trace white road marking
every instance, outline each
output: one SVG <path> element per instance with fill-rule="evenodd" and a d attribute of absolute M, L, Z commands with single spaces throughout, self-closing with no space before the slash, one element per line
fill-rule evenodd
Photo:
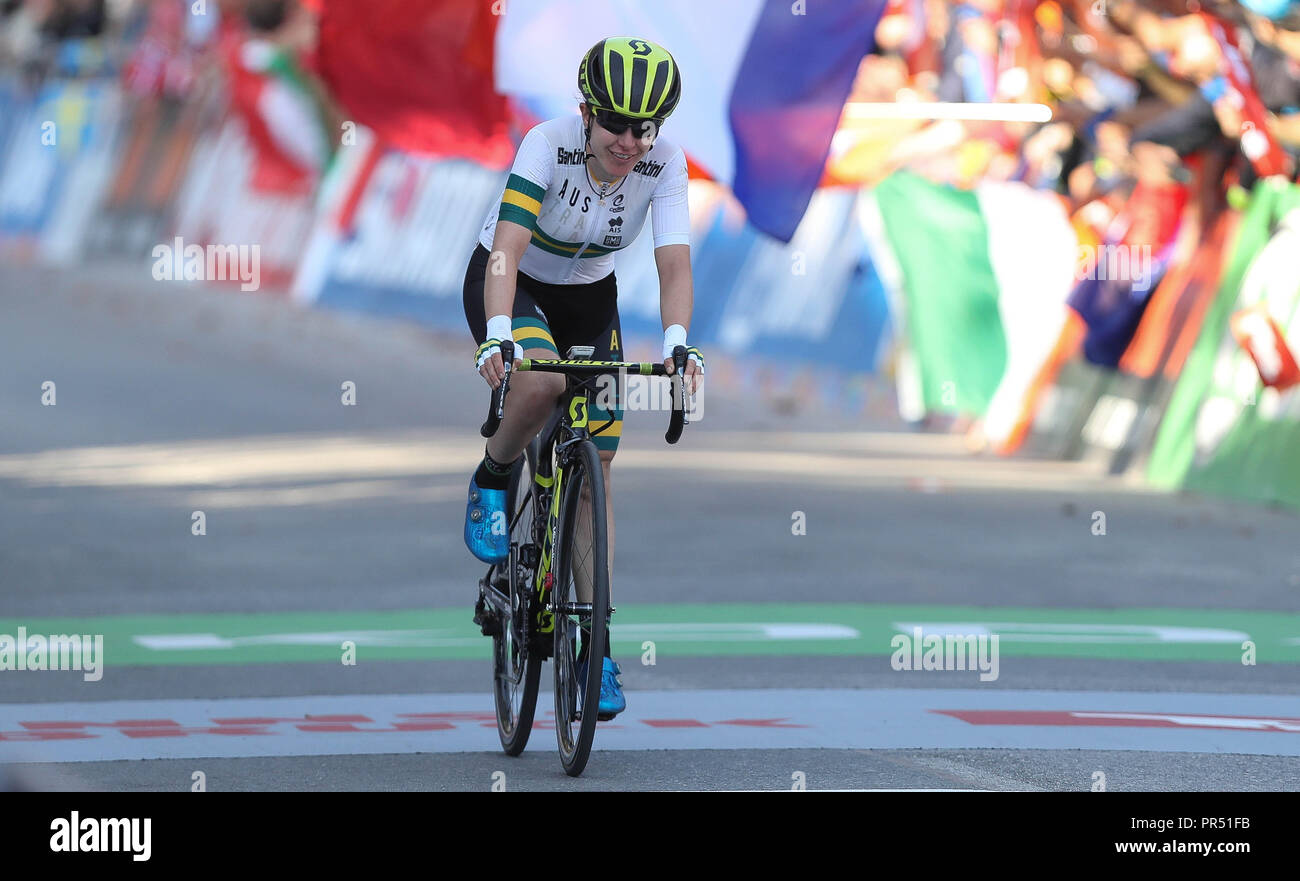
<path fill-rule="evenodd" d="M 485 644 L 480 636 L 455 636 L 456 630 L 420 629 L 394 630 L 372 630 L 274 633 L 251 636 L 225 637 L 215 633 L 139 634 L 132 637 L 133 643 L 154 651 L 192 651 L 225 650 L 261 645 L 339 645 L 344 641 L 353 641 L 359 646 L 401 647 L 433 647 L 478 646 Z M 725 623 L 687 623 L 674 622 L 621 625 L 618 638 L 631 641 L 650 639 L 658 641 L 713 641 L 856 640 L 862 636 L 859 630 L 843 625 L 815 623 Z"/>
<path fill-rule="evenodd" d="M 997 634 L 1003 642 L 1037 643 L 1184 644 L 1238 644 L 1251 638 L 1248 633 L 1229 629 L 1164 625 L 1140 625 L 1078 624 L 1039 622 L 1017 623 L 967 622 L 893 622 L 892 626 L 901 633 L 911 635 L 913 628 L 921 628 L 925 636 L 989 636 Z"/>

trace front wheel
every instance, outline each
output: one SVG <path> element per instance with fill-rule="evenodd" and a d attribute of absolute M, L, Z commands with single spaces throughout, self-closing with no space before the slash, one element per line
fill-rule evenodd
<path fill-rule="evenodd" d="M 571 776 L 580 776 L 588 760 L 597 721 L 609 610 L 609 584 L 605 488 L 600 459 L 593 442 L 581 441 L 563 474 L 558 547 L 551 598 L 554 610 L 554 668 L 555 714 L 560 756 L 565 771 Z M 578 643 L 582 637 L 588 662 L 585 677 L 579 678 Z M 579 597 L 579 586 L 588 587 L 590 595 Z"/>
<path fill-rule="evenodd" d="M 493 639 L 494 692 L 500 742 L 509 756 L 518 756 L 524 749 L 531 733 L 540 680 L 542 659 L 532 647 L 529 637 L 532 627 L 530 614 L 531 570 L 522 563 L 520 549 L 531 544 L 537 494 L 534 479 L 537 458 L 535 440 L 526 451 L 526 455 L 512 472 L 507 497 L 506 513 L 513 526 L 510 538 L 510 555 L 507 563 L 509 612 L 501 618 L 499 632 Z"/>

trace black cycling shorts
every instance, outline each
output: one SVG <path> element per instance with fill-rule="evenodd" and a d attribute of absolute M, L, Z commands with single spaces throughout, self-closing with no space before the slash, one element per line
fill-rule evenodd
<path fill-rule="evenodd" d="M 621 330 L 617 306 L 616 275 L 612 272 L 604 278 L 592 283 L 572 285 L 548 284 L 518 271 L 512 318 L 513 337 L 520 349 L 546 349 L 556 358 L 565 357 L 571 346 L 594 346 L 593 360 L 624 361 Z M 480 242 L 469 260 L 463 287 L 464 313 L 476 345 L 486 341 L 486 318 L 483 297 L 489 252 Z M 592 440 L 600 450 L 616 450 L 621 434 L 623 415 L 622 406 L 609 410 L 596 405 L 594 396 L 590 410 Z"/>

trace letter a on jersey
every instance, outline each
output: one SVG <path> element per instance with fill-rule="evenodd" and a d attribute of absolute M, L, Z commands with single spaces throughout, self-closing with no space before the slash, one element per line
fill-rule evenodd
<path fill-rule="evenodd" d="M 619 349 L 619 345 L 617 333 L 617 330 L 611 330 L 611 337 L 610 348 L 612 351 L 616 351 Z"/>

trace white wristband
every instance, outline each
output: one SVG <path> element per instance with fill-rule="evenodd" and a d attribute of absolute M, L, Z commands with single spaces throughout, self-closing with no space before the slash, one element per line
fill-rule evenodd
<path fill-rule="evenodd" d="M 681 324 L 674 324 L 665 329 L 664 333 L 663 348 L 663 358 L 666 360 L 672 357 L 674 348 L 679 345 L 686 346 L 687 331 Z"/>
<path fill-rule="evenodd" d="M 512 321 L 510 317 L 506 315 L 497 315 L 488 319 L 486 327 L 487 339 L 508 340 L 513 341 L 512 330 Z"/>

